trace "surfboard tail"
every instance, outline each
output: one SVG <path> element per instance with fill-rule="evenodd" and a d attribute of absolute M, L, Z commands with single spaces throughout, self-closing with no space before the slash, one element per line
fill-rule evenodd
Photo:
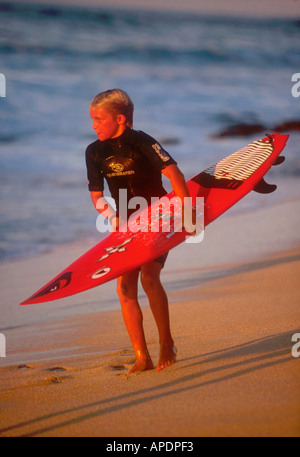
<path fill-rule="evenodd" d="M 278 187 L 274 184 L 270 184 L 266 182 L 264 178 L 263 177 L 253 189 L 254 191 L 258 193 L 265 194 L 273 193 L 277 188 Z M 272 144 L 274 143 L 274 140 L 276 136 L 280 135 L 283 141 L 283 145 L 281 146 L 281 150 L 283 149 L 289 137 L 289 135 L 281 135 L 276 133 L 272 135 L 268 134 L 267 136 Z M 277 157 L 272 164 L 272 166 L 278 166 L 285 162 L 285 156 L 278 155 Z"/>

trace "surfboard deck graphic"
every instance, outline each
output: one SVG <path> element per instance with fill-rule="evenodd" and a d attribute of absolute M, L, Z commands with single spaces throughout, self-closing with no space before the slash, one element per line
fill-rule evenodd
<path fill-rule="evenodd" d="M 147 215 L 148 230 L 133 232 L 129 230 L 125 232 L 118 231 L 109 235 L 68 267 L 52 280 L 20 305 L 26 305 L 46 302 L 63 298 L 92 288 L 114 279 L 127 272 L 131 271 L 169 251 L 184 241 L 188 234 L 184 231 L 174 231 L 171 226 L 169 231 L 150 231 L 151 224 L 158 222 L 151 217 L 151 206 L 145 210 Z M 266 183 L 264 177 L 272 165 L 280 165 L 284 160 L 284 156 L 279 157 L 290 135 L 275 133 L 252 143 L 211 166 L 191 179 L 187 182 L 193 204 L 196 209 L 196 197 L 204 197 L 204 208 L 198 210 L 198 217 L 200 212 L 204 210 L 204 225 L 207 226 L 240 200 L 252 190 L 262 193 L 269 193 L 275 190 L 277 186 Z M 181 209 L 174 207 L 171 215 L 161 215 L 160 221 L 161 227 L 175 217 Z M 176 195 L 172 192 L 166 196 L 170 200 Z M 161 205 L 159 200 L 156 205 Z"/>

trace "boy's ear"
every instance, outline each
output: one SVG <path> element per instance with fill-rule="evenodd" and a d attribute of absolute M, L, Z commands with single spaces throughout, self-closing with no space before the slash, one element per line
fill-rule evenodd
<path fill-rule="evenodd" d="M 126 124 L 127 120 L 126 122 L 126 118 L 125 115 L 121 114 L 117 115 L 117 120 L 118 124 L 122 125 L 125 124 Z"/>

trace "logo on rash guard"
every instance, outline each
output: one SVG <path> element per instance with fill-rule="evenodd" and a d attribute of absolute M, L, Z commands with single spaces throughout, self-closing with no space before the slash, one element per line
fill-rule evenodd
<path fill-rule="evenodd" d="M 115 164 L 112 167 L 114 172 L 119 173 L 120 173 L 124 171 L 124 165 L 119 163 Z"/>
<path fill-rule="evenodd" d="M 153 145 L 152 146 L 152 147 L 157 154 L 163 162 L 169 161 L 170 157 L 162 147 L 157 143 Z"/>

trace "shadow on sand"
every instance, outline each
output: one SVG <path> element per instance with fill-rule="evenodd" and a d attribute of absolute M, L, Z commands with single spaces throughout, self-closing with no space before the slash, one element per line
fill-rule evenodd
<path fill-rule="evenodd" d="M 244 264 L 240 264 L 226 268 L 215 269 L 211 271 L 201 272 L 197 271 L 194 277 L 192 271 L 189 278 L 182 279 L 176 279 L 176 281 L 165 284 L 165 287 L 168 292 L 200 287 L 204 283 L 214 280 L 237 275 L 238 274 L 248 273 L 254 271 L 258 271 L 267 268 L 286 263 L 296 262 L 300 260 L 300 254 L 287 256 L 264 260 L 253 262 L 248 262 Z"/>
<path fill-rule="evenodd" d="M 177 364 L 171 368 L 173 380 L 150 387 L 125 393 L 105 399 L 37 417 L 0 430 L 0 434 L 7 434 L 15 436 L 33 436 L 44 435 L 62 427 L 70 426 L 131 407 L 174 395 L 202 388 L 209 385 L 220 383 L 277 365 L 289 362 L 296 363 L 291 354 L 292 344 L 291 340 L 293 333 L 300 333 L 298 329 L 287 332 L 271 335 L 228 348 L 179 360 Z M 57 423 L 49 425 L 48 421 L 55 419 Z M 26 427 L 30 428 L 31 432 L 25 433 Z M 174 380 L 174 370 L 177 376 Z M 189 374 L 185 374 L 188 370 Z"/>

